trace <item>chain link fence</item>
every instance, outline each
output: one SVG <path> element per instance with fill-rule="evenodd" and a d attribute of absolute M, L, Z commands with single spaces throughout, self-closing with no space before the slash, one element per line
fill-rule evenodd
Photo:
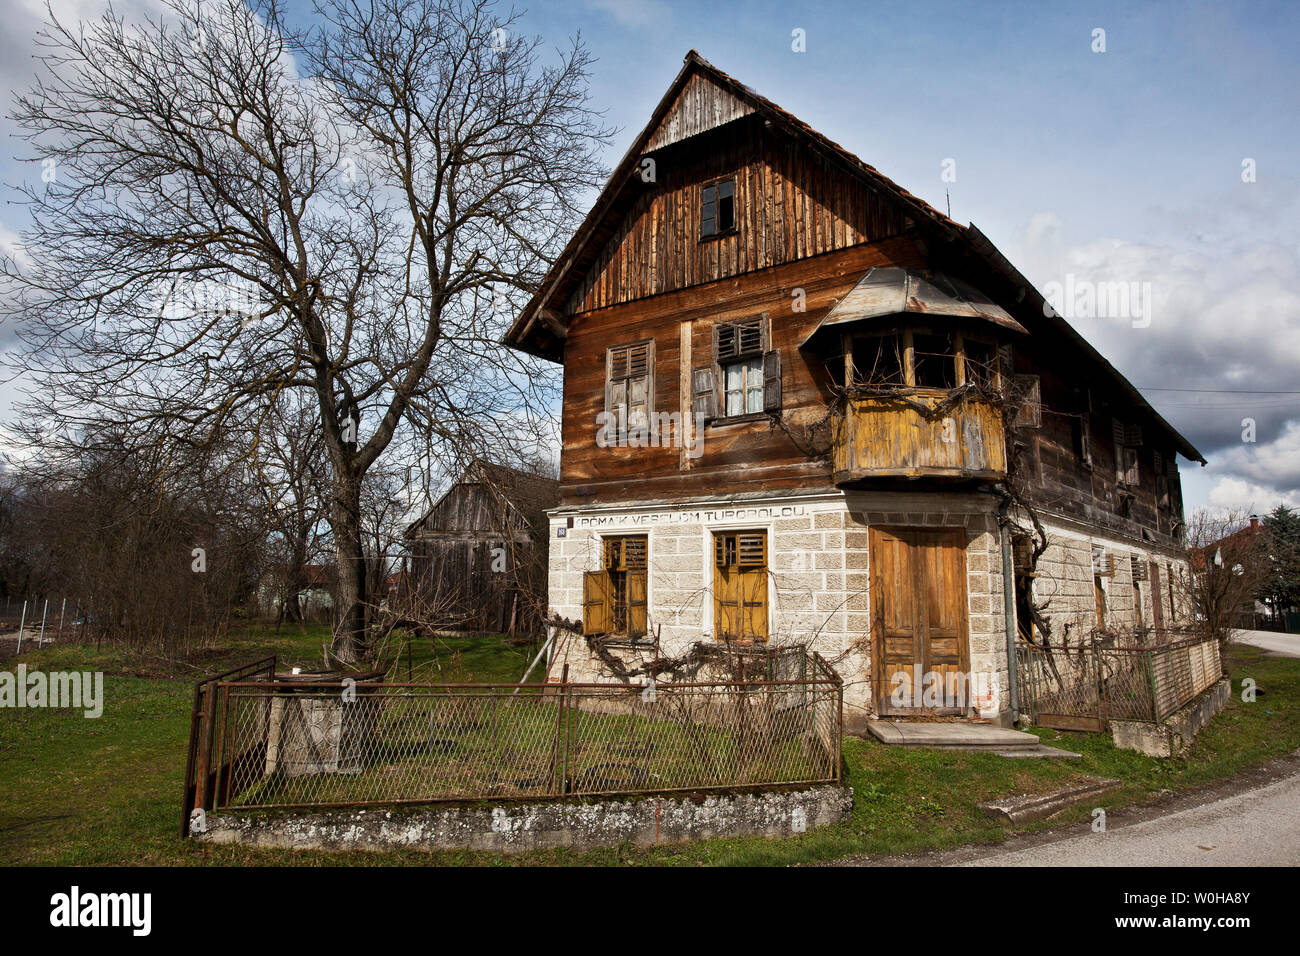
<path fill-rule="evenodd" d="M 1103 731 L 1109 719 L 1120 719 L 1159 722 L 1204 692 L 1222 677 L 1218 640 L 1212 637 L 1194 637 L 1148 647 L 1046 647 L 1019 642 L 1017 650 L 1019 672 L 1020 708 L 1036 725 L 1071 730 Z"/>
<path fill-rule="evenodd" d="M 567 682 L 521 685 L 391 683 L 373 679 L 290 679 L 260 669 L 202 682 L 196 694 L 183 832 L 193 808 L 311 808 L 692 791 L 835 782 L 840 779 L 842 680 L 820 656 L 800 648 L 783 648 L 770 654 L 746 655 L 743 680 L 698 679 L 640 684 Z"/>

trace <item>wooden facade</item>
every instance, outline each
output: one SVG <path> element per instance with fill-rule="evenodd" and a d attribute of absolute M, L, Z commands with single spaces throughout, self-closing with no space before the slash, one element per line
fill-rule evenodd
<path fill-rule="evenodd" d="M 692 54 L 584 222 L 505 338 L 509 345 L 563 364 L 559 508 L 571 528 L 586 515 L 645 512 L 691 503 L 755 498 L 867 500 L 863 496 L 907 496 L 906 523 L 872 524 L 870 548 L 842 532 L 830 567 L 863 567 L 870 549 L 872 601 L 856 601 L 848 574 L 834 575 L 843 596 L 827 613 L 842 616 L 846 647 L 864 625 L 853 612 L 870 608 L 872 658 L 899 673 L 969 671 L 969 608 L 982 607 L 984 637 L 1005 594 L 969 592 L 965 554 L 972 548 L 987 575 L 989 540 L 972 531 L 1012 480 L 1021 500 L 1059 521 L 1177 554 L 1183 513 L 1176 458 L 1204 459 L 1066 322 L 976 228 L 955 223 L 803 123 Z M 705 610 L 695 610 L 694 560 L 670 555 L 659 592 L 682 594 L 673 629 L 688 617 L 719 640 L 767 640 L 782 571 L 823 570 L 815 555 L 781 553 L 780 525 L 702 528 L 706 542 L 763 538 L 765 563 L 760 574 L 723 561 L 698 569 Z M 626 635 L 624 586 L 645 597 L 650 631 L 656 619 L 655 538 L 650 538 L 650 565 L 622 586 L 593 558 L 608 535 L 595 534 L 596 547 L 552 565 L 552 587 L 583 562 L 581 586 L 560 585 L 582 611 L 587 636 Z M 899 357 L 881 381 L 861 379 L 858 352 L 896 336 Z M 872 278 L 904 276 L 903 293 L 897 308 L 880 308 L 890 285 Z M 825 527 L 842 529 L 867 520 L 846 503 Z M 872 707 L 888 713 L 880 667 L 873 673 Z M 930 512 L 955 515 L 956 527 L 919 527 Z M 934 495 L 934 508 L 917 503 L 916 495 Z M 938 706 L 942 714 L 971 705 Z"/>

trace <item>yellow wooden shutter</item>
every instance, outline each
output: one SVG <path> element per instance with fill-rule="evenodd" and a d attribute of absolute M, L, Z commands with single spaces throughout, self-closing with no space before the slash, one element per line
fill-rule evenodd
<path fill-rule="evenodd" d="M 718 567 L 715 574 L 715 587 L 717 622 L 715 627 L 717 640 L 735 640 L 739 635 L 739 619 L 740 603 L 738 599 L 737 586 L 739 582 L 739 573 L 727 567 Z"/>
<path fill-rule="evenodd" d="M 609 576 L 605 571 L 584 572 L 583 581 L 583 635 L 592 635 L 606 633 L 610 630 L 613 614 L 612 588 Z"/>
<path fill-rule="evenodd" d="M 647 571 L 627 571 L 628 634 L 631 640 L 645 635 L 647 631 L 648 608 L 647 595 Z"/>

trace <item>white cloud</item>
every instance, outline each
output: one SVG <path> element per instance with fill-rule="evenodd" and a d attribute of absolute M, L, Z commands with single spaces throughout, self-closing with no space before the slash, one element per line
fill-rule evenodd
<path fill-rule="evenodd" d="M 1239 475 L 1251 480 L 1270 487 L 1300 488 L 1300 421 L 1288 421 L 1277 439 L 1264 443 L 1243 443 L 1240 447 L 1228 450 L 1220 455 L 1212 465 L 1212 471 Z"/>
<path fill-rule="evenodd" d="M 1263 515 L 1271 511 L 1279 504 L 1300 508 L 1300 495 L 1295 492 L 1281 493 L 1239 478 L 1224 477 L 1211 489 L 1206 504 L 1212 511 L 1225 512 L 1240 512 Z"/>
<path fill-rule="evenodd" d="M 642 29 L 648 27 L 662 27 L 671 24 L 673 20 L 673 13 L 670 7 L 659 0 L 587 0 L 587 7 L 606 13 L 623 26 L 632 29 Z"/>

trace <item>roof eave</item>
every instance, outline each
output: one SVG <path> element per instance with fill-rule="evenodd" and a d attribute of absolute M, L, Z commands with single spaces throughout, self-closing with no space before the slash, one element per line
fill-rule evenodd
<path fill-rule="evenodd" d="M 966 239 L 973 251 L 990 266 L 1001 273 L 1014 284 L 1024 289 L 1031 305 L 1036 306 L 1055 329 L 1112 377 L 1122 392 L 1144 411 L 1175 440 L 1178 452 L 1188 459 L 1206 465 L 1207 461 L 1200 451 L 1157 412 L 1136 387 L 1062 317 L 1050 305 L 1038 290 L 996 247 L 972 222 L 964 231 Z"/>

